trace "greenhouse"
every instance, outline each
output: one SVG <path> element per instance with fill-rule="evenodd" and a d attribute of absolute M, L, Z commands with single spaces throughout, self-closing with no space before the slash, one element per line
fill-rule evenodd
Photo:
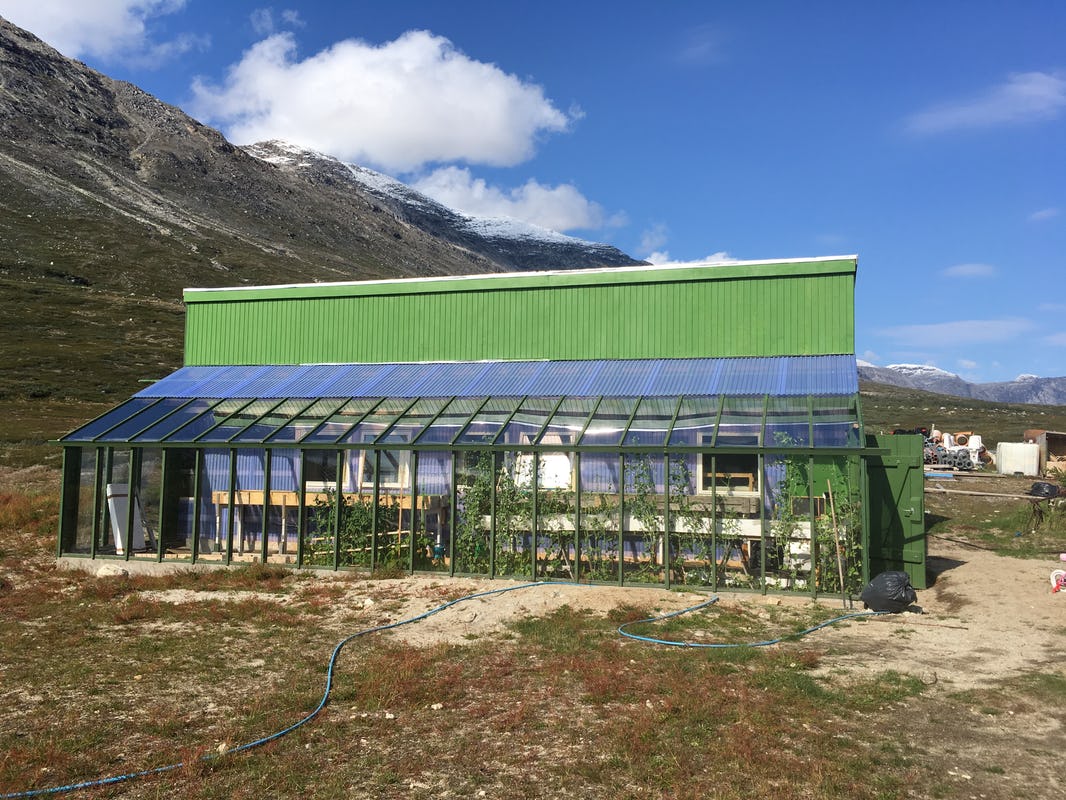
<path fill-rule="evenodd" d="M 187 365 L 61 439 L 65 455 L 60 557 L 199 564 L 278 563 L 298 568 L 343 569 L 721 588 L 780 589 L 816 593 L 856 592 L 878 564 L 914 560 L 902 551 L 917 545 L 887 531 L 880 518 L 899 520 L 897 488 L 870 491 L 871 464 L 887 452 L 863 434 L 855 357 L 849 353 L 582 358 L 548 345 L 543 359 L 515 358 L 520 339 L 488 342 L 503 358 L 482 358 L 484 351 L 432 352 L 439 360 L 326 361 L 345 348 L 319 351 L 315 362 L 298 363 L 290 341 L 273 348 L 274 364 L 239 350 L 260 345 L 241 336 L 217 336 L 217 322 L 197 322 L 188 291 Z M 223 295 L 231 318 L 254 331 L 256 304 L 283 302 L 337 290 L 326 285 Z M 422 297 L 442 287 L 417 280 L 347 285 L 343 297 L 374 297 L 384 283 L 402 294 L 417 283 Z M 195 331 L 210 328 L 221 352 L 193 355 L 206 342 Z M 484 277 L 444 293 L 499 290 Z M 587 286 L 616 285 L 614 270 L 591 275 Z M 384 337 L 377 352 L 403 356 Z M 657 270 L 656 281 L 693 275 Z M 543 288 L 545 277 L 514 278 Z"/>

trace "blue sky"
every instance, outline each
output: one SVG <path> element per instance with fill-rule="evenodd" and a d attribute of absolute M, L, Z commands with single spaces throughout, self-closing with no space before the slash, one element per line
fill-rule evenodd
<path fill-rule="evenodd" d="M 859 254 L 855 351 L 870 363 L 927 363 L 977 381 L 1009 380 L 1020 374 L 1066 376 L 1066 37 L 1066 2 L 644 2 L 470 1 L 296 3 L 178 0 L 0 0 L 0 14 L 113 78 L 126 79 L 218 128 L 237 144 L 279 137 L 383 171 L 469 213 L 512 215 L 581 237 L 612 243 L 634 256 L 662 262 Z"/>

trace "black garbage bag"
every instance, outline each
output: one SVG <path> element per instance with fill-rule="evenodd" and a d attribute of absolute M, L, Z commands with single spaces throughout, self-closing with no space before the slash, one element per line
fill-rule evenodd
<path fill-rule="evenodd" d="M 861 594 L 861 599 L 868 608 L 875 611 L 898 613 L 904 611 L 917 600 L 917 595 L 906 572 L 900 571 L 886 571 L 873 578 Z"/>
<path fill-rule="evenodd" d="M 1053 498 L 1059 496 L 1060 492 L 1060 487 L 1055 484 L 1047 482 L 1037 482 L 1032 484 L 1028 494 L 1035 497 L 1048 498 Z"/>

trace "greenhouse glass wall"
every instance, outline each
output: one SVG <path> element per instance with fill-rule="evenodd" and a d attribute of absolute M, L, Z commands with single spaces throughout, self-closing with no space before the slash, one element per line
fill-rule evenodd
<path fill-rule="evenodd" d="M 786 589 L 817 594 L 859 590 L 868 577 L 861 515 L 864 447 L 853 355 L 731 358 L 217 366 L 187 366 L 65 437 L 60 556 L 202 564 L 275 563 L 310 569 L 348 569 L 721 588 Z"/>

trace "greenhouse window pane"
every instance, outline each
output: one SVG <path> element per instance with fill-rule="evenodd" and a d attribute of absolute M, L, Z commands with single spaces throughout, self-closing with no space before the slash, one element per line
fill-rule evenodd
<path fill-rule="evenodd" d="M 382 398 L 353 398 L 343 403 L 343 405 L 328 417 L 326 421 L 314 430 L 304 435 L 299 441 L 304 444 L 319 443 L 333 443 L 345 434 L 367 414 L 382 402 Z"/>
<path fill-rule="evenodd" d="M 183 399 L 165 398 L 151 406 L 142 410 L 134 416 L 120 423 L 107 433 L 103 440 L 110 441 L 124 442 L 178 409 L 187 401 Z"/>
<path fill-rule="evenodd" d="M 325 419 L 336 412 L 347 401 L 337 398 L 324 398 L 315 401 L 301 411 L 297 411 L 295 416 L 267 437 L 267 442 L 296 442 L 305 436 Z"/>
<path fill-rule="evenodd" d="M 450 402 L 431 424 L 417 439 L 417 444 L 446 444 L 451 442 L 473 416 L 484 401 L 480 396 L 471 398 L 456 398 Z"/>
<path fill-rule="evenodd" d="M 386 398 L 378 406 L 347 434 L 343 438 L 343 443 L 365 443 L 374 441 L 381 434 L 412 406 L 412 398 Z"/>
<path fill-rule="evenodd" d="M 179 410 L 158 422 L 142 433 L 136 436 L 134 440 L 139 442 L 144 441 L 148 442 L 165 441 L 173 434 L 175 441 L 183 441 L 186 434 L 184 427 L 201 415 L 209 412 L 220 400 L 197 399 L 190 402 Z"/>
<path fill-rule="evenodd" d="M 860 447 L 862 443 L 860 433 L 858 410 L 858 400 L 856 396 L 846 397 L 813 397 L 814 446 Z"/>
<path fill-rule="evenodd" d="M 491 397 L 469 423 L 455 443 L 460 444 L 476 444 L 492 442 L 504 424 L 515 410 L 521 400 L 521 397 Z"/>
<path fill-rule="evenodd" d="M 573 444 L 580 435 L 595 408 L 598 401 L 598 397 L 566 397 L 556 410 L 547 424 L 541 437 L 541 441 L 546 444 Z"/>
<path fill-rule="evenodd" d="M 677 408 L 678 398 L 672 397 L 643 398 L 624 438 L 623 445 L 659 445 L 663 444 Z"/>
<path fill-rule="evenodd" d="M 247 429 L 239 433 L 232 441 L 237 442 L 262 442 L 269 437 L 282 426 L 286 424 L 308 406 L 308 399 L 288 399 L 277 405 Z"/>
<path fill-rule="evenodd" d="M 380 438 L 380 443 L 401 442 L 411 442 L 420 435 L 427 424 L 432 421 L 448 402 L 448 398 L 421 398 L 393 424 L 392 428 Z"/>
<path fill-rule="evenodd" d="M 157 402 L 157 398 L 133 398 L 106 413 L 97 419 L 90 422 L 65 437 L 66 440 L 79 441 L 91 440 L 99 436 L 112 427 L 132 417 Z"/>
<path fill-rule="evenodd" d="M 530 397 L 525 400 L 519 409 L 507 424 L 501 434 L 497 439 L 498 443 L 519 444 L 524 445 L 534 443 L 559 400 L 552 397 Z"/>
<path fill-rule="evenodd" d="M 718 397 L 708 396 L 684 397 L 670 436 L 669 442 L 670 446 L 692 446 L 712 441 L 718 417 L 721 402 Z"/>
<path fill-rule="evenodd" d="M 205 433 L 196 441 L 205 442 L 225 442 L 243 430 L 279 404 L 277 399 L 259 399 L 250 402 L 217 427 Z"/>
<path fill-rule="evenodd" d="M 810 414 L 807 403 L 809 398 L 803 396 L 796 397 L 770 397 L 767 406 L 765 435 L 764 440 L 768 446 L 793 447 L 803 447 L 810 444 Z"/>
<path fill-rule="evenodd" d="M 715 447 L 748 446 L 759 446 L 762 442 L 764 407 L 764 397 L 727 397 L 724 402 L 716 439 L 714 443 Z"/>
<path fill-rule="evenodd" d="M 617 445 L 620 441 L 639 398 L 627 398 L 605 397 L 598 406 L 580 442 L 581 445 Z"/>

